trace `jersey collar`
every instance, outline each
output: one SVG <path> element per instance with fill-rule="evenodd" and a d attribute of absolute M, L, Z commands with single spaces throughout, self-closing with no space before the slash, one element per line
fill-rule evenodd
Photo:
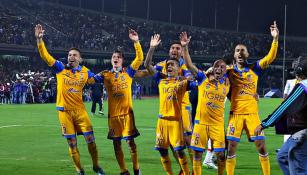
<path fill-rule="evenodd" d="M 234 68 L 234 70 L 235 72 L 240 74 L 241 77 L 243 72 L 248 72 L 249 70 L 248 64 L 247 66 L 246 64 L 243 69 L 244 70 L 239 70 L 239 69 L 235 63 Z"/>
<path fill-rule="evenodd" d="M 74 74 L 76 71 L 80 72 L 82 68 L 82 66 L 78 65 L 78 67 L 74 68 L 71 69 L 71 70 Z"/>

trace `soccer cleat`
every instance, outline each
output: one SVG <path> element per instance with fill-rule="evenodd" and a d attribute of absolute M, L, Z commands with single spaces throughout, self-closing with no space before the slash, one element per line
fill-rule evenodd
<path fill-rule="evenodd" d="M 102 168 L 98 167 L 97 168 L 93 167 L 93 171 L 96 173 L 98 174 L 96 175 L 105 175 L 105 174 Z"/>
<path fill-rule="evenodd" d="M 130 175 L 129 171 L 125 171 L 125 172 L 120 173 L 120 175 Z"/>
<path fill-rule="evenodd" d="M 80 172 L 77 172 L 77 175 L 85 175 L 85 174 L 84 170 L 80 170 Z"/>
<path fill-rule="evenodd" d="M 98 113 L 104 115 L 104 112 L 103 111 L 99 111 Z"/>
<path fill-rule="evenodd" d="M 218 169 L 218 167 L 212 162 L 203 162 L 203 166 L 207 168 L 208 169 Z"/>
<path fill-rule="evenodd" d="M 136 170 L 134 170 L 134 175 L 142 175 L 140 169 Z"/>

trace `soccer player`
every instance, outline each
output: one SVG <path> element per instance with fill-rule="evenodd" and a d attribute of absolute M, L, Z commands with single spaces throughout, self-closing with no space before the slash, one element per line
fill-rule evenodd
<path fill-rule="evenodd" d="M 185 146 L 183 136 L 183 123 L 181 115 L 182 102 L 185 92 L 190 88 L 191 82 L 187 80 L 179 81 L 178 72 L 180 63 L 176 57 L 170 58 L 165 61 L 167 74 L 156 70 L 151 64 L 154 51 L 161 41 L 159 35 L 155 34 L 151 39 L 150 45 L 144 65 L 150 74 L 154 75 L 155 78 L 158 84 L 160 100 L 160 104 L 158 120 L 156 132 L 156 144 L 155 148 L 160 152 L 161 157 L 161 161 L 164 169 L 168 175 L 172 175 L 171 161 L 168 155 L 168 149 L 170 145 L 171 145 L 176 153 L 182 170 L 184 175 L 189 175 L 189 170 L 188 161 L 183 150 L 184 150 Z"/>
<path fill-rule="evenodd" d="M 189 146 L 190 144 L 192 132 L 192 126 L 193 128 L 192 120 L 191 111 L 188 92 L 186 92 L 183 98 L 182 103 L 182 113 L 184 138 L 186 146 Z M 180 42 L 178 41 L 174 41 L 171 45 L 169 49 L 169 59 L 173 58 L 178 60 L 179 62 L 179 75 L 186 78 L 187 79 L 191 80 L 192 76 L 190 72 L 187 68 L 182 57 L 182 47 Z M 167 74 L 167 70 L 166 63 L 167 59 L 158 63 L 154 66 L 155 70 L 164 73 L 162 74 Z M 144 77 L 149 75 L 149 72 L 146 70 L 141 70 L 136 73 L 136 77 Z M 188 149 L 189 155 L 191 162 L 193 161 L 193 155 L 192 151 L 189 147 Z M 176 154 L 173 155 L 176 157 Z"/>
<path fill-rule="evenodd" d="M 136 71 L 142 63 L 144 58 L 143 53 L 139 39 L 138 33 L 130 28 L 129 33 L 129 38 L 134 42 L 134 46 L 136 54 L 136 56 L 132 63 L 126 68 L 123 68 L 124 55 L 122 51 L 118 50 L 114 51 L 111 60 L 112 65 L 112 69 L 108 71 L 104 71 L 100 73 L 102 79 L 107 90 L 108 98 L 108 128 L 109 126 L 108 139 L 113 140 L 113 144 L 116 158 L 120 168 L 121 175 L 128 175 L 130 174 L 125 164 L 123 151 L 121 145 L 121 140 L 125 140 L 127 143 L 130 150 L 131 157 L 133 164 L 134 174 L 137 175 L 141 174 L 139 166 L 138 158 L 137 149 L 134 138 L 140 135 L 135 125 L 135 120 L 133 111 L 132 106 L 132 81 L 135 76 Z"/>
<path fill-rule="evenodd" d="M 96 147 L 92 124 L 86 111 L 82 99 L 82 94 L 84 86 L 88 83 L 92 83 L 98 78 L 84 66 L 79 65 L 82 60 L 80 51 L 76 48 L 71 48 L 68 53 L 68 64 L 66 65 L 60 61 L 51 56 L 48 52 L 43 41 L 43 37 L 44 31 L 41 25 L 37 24 L 35 27 L 35 36 L 37 39 L 37 45 L 39 53 L 43 61 L 44 61 L 55 70 L 57 79 L 57 95 L 56 108 L 58 111 L 58 115 L 62 130 L 62 134 L 67 140 L 69 147 L 69 153 L 74 163 L 76 169 L 79 175 L 83 175 L 84 171 L 80 161 L 80 155 L 77 146 L 77 141 L 76 134 L 83 134 L 87 143 L 89 152 L 91 156 L 93 165 L 93 170 L 99 175 L 104 175 L 104 173 L 98 162 L 98 152 Z"/>
<path fill-rule="evenodd" d="M 247 61 L 249 54 L 246 46 L 242 44 L 238 44 L 235 48 L 234 54 L 235 62 L 234 66 L 228 70 L 228 74 L 231 85 L 231 108 L 227 130 L 228 150 L 228 154 L 226 164 L 226 170 L 228 175 L 233 175 L 236 163 L 236 150 L 243 130 L 245 130 L 250 141 L 254 141 L 259 154 L 259 160 L 261 164 L 263 175 L 270 175 L 270 166 L 269 157 L 265 146 L 264 135 L 255 136 L 254 133 L 255 128 L 260 124 L 260 119 L 258 114 L 257 93 L 257 88 L 258 76 L 261 74 L 262 70 L 269 66 L 273 62 L 276 57 L 278 45 L 278 39 L 279 33 L 275 20 L 274 23 L 270 28 L 271 33 L 273 40 L 269 53 L 263 58 L 250 65 Z"/>
<path fill-rule="evenodd" d="M 99 107 L 99 111 L 98 113 L 102 115 L 104 115 L 103 102 L 104 104 L 103 97 L 103 85 L 100 83 L 95 83 L 91 85 L 91 95 L 92 101 L 91 112 L 93 117 L 95 115 L 96 107 L 96 103 L 98 103 Z"/>
<path fill-rule="evenodd" d="M 224 174 L 225 166 L 225 141 L 224 118 L 224 102 L 229 91 L 229 83 L 226 82 L 224 76 L 226 72 L 226 63 L 220 59 L 214 62 L 212 70 L 212 75 L 207 77 L 205 73 L 201 71 L 195 66 L 193 64 L 188 51 L 188 46 L 191 37 L 188 37 L 186 32 L 182 32 L 180 36 L 181 45 L 183 46 L 183 56 L 185 60 L 186 65 L 194 76 L 198 83 L 198 102 L 196 114 L 195 121 L 191 142 L 191 147 L 194 151 L 193 166 L 193 171 L 195 175 L 201 175 L 201 162 L 203 151 L 204 151 L 209 139 L 211 139 L 213 147 L 213 151 L 217 154 L 218 169 L 217 174 L 222 175 Z"/>

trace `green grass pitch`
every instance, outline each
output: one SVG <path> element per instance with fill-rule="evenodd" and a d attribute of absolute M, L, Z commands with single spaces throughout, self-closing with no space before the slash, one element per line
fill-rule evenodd
<path fill-rule="evenodd" d="M 37 104 L 33 105 L 0 105 L 0 175 L 67 175 L 76 174 L 69 156 L 67 144 L 65 140 L 61 135 L 61 131 L 54 104 Z M 155 142 L 155 131 L 158 109 L 158 98 L 134 101 L 134 110 L 136 118 L 136 124 L 141 134 L 136 140 L 139 156 L 140 167 L 144 175 L 160 175 L 164 174 L 158 152 L 153 149 Z M 113 149 L 112 142 L 107 139 L 107 118 L 95 116 L 91 118 L 94 128 L 97 146 L 98 146 L 100 162 L 104 169 L 107 175 L 112 175 L 119 174 L 119 168 L 117 164 Z M 262 174 L 258 157 L 254 144 L 247 141 L 245 134 L 243 134 L 237 153 L 237 159 L 236 174 L 248 175 L 258 175 Z M 283 138 L 279 135 L 275 135 L 274 128 L 265 130 L 267 147 L 270 154 L 271 170 L 271 175 L 278 175 L 282 174 L 277 163 L 275 150 L 281 146 Z M 81 161 L 87 174 L 94 174 L 91 168 L 91 163 L 86 144 L 82 136 L 78 136 L 78 145 L 81 156 Z M 264 118 L 279 105 L 282 99 L 260 99 L 260 116 Z M 132 171 L 132 165 L 127 145 L 123 142 L 126 163 L 131 173 Z M 215 170 L 210 170 L 203 168 L 203 174 L 210 175 L 216 174 Z M 178 165 L 172 158 L 172 166 L 176 175 L 178 171 Z M 90 103 L 86 103 L 87 111 L 90 111 Z M 228 102 L 226 112 L 230 108 Z M 105 112 L 107 108 L 107 103 L 105 103 Z"/>

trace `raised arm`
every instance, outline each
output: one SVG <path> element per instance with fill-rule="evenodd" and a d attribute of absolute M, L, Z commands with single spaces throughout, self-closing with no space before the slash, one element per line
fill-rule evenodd
<path fill-rule="evenodd" d="M 131 29 L 129 29 L 129 38 L 134 42 L 134 46 L 136 54 L 136 56 L 131 64 L 132 65 L 130 65 L 133 70 L 138 70 L 138 69 L 141 65 L 144 59 L 144 57 L 141 45 L 139 41 L 138 33 L 135 31 Z"/>
<path fill-rule="evenodd" d="M 54 65 L 56 61 L 56 59 L 49 54 L 46 48 L 42 38 L 43 38 L 44 32 L 46 30 L 43 30 L 42 25 L 38 24 L 35 27 L 35 36 L 37 40 L 37 45 L 40 56 L 41 57 L 43 61 L 45 61 L 48 65 L 50 67 Z"/>
<path fill-rule="evenodd" d="M 259 61 L 259 65 L 261 69 L 265 69 L 266 68 L 275 60 L 277 53 L 278 47 L 278 43 L 279 31 L 275 20 L 274 23 L 274 24 L 270 26 L 271 35 L 273 38 L 273 39 L 270 51 L 269 52 L 266 56 Z"/>
<path fill-rule="evenodd" d="M 157 72 L 156 71 L 153 65 L 152 64 L 152 59 L 155 48 L 160 44 L 161 40 L 160 41 L 160 36 L 159 34 L 155 34 L 155 35 L 151 37 L 150 46 L 150 47 L 146 56 L 145 63 L 144 61 L 144 66 L 152 76 L 153 75 Z"/>
<path fill-rule="evenodd" d="M 188 37 L 186 32 L 182 32 L 180 35 L 180 41 L 183 48 L 183 57 L 185 61 L 185 63 L 187 67 L 195 77 L 196 77 L 196 76 L 198 72 L 198 68 L 194 65 L 193 64 L 191 58 L 189 54 L 188 47 L 189 41 L 190 43 L 191 36 Z"/>

